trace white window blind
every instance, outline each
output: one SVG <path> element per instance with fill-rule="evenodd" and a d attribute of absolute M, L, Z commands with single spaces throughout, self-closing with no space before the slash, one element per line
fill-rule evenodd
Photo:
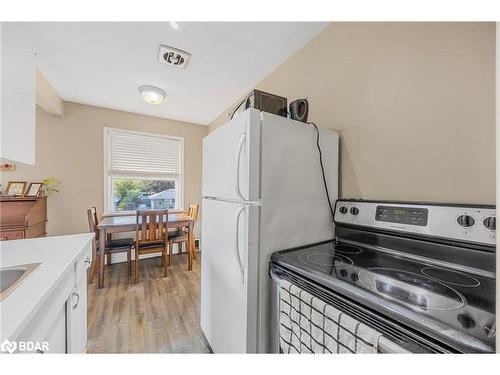
<path fill-rule="evenodd" d="M 181 145 L 179 140 L 166 137 L 155 136 L 110 130 L 109 133 L 110 160 L 108 174 L 114 177 L 123 177 L 143 179 L 174 179 L 178 177 L 180 173 L 181 151 Z"/>

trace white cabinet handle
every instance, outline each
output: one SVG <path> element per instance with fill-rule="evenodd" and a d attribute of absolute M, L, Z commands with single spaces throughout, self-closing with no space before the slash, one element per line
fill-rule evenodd
<path fill-rule="evenodd" d="M 78 293 L 74 292 L 72 293 L 72 297 L 76 297 L 75 296 L 77 297 L 77 301 L 76 301 L 75 305 L 72 306 L 72 308 L 74 311 L 77 307 L 78 306 L 80 297 Z"/>

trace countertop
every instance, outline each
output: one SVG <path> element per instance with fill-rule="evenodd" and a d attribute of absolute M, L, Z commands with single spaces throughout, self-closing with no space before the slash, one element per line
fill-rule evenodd
<path fill-rule="evenodd" d="M 93 233 L 80 234 L 7 241 L 0 242 L 0 267 L 7 267 L 38 262 L 43 263 L 34 271 L 4 300 L 0 304 L 0 343 L 5 339 L 15 339 L 48 297 L 85 248 L 94 237 Z"/>

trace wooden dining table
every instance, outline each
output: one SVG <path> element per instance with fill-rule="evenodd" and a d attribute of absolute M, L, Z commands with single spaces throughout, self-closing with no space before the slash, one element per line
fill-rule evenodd
<path fill-rule="evenodd" d="M 137 226 L 135 213 L 130 215 L 110 216 L 105 216 L 97 226 L 99 233 L 99 249 L 104 249 L 107 236 L 115 233 L 119 233 L 136 231 Z M 194 236 L 193 232 L 194 224 L 194 219 L 190 216 L 183 212 L 168 213 L 168 226 L 172 228 L 187 227 L 188 229 L 188 269 L 192 270 L 193 257 L 194 253 Z M 99 255 L 97 260 L 99 265 L 99 273 L 98 288 L 104 288 L 104 269 L 105 251 L 99 251 Z M 139 224 L 141 219 L 139 216 Z"/>

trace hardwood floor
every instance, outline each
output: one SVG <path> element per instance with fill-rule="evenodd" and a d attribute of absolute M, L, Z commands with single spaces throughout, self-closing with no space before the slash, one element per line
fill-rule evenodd
<path fill-rule="evenodd" d="M 134 277 L 127 277 L 126 262 L 107 266 L 105 276 L 105 287 L 97 290 L 97 281 L 89 285 L 88 296 L 88 332 L 87 353 L 209 353 L 210 349 L 203 335 L 199 324 L 200 304 L 200 255 L 193 261 L 193 271 L 187 271 L 186 254 L 172 256 L 172 264 L 168 269 L 168 277 L 164 279 L 159 257 L 139 261 L 141 281 L 135 285 Z"/>

